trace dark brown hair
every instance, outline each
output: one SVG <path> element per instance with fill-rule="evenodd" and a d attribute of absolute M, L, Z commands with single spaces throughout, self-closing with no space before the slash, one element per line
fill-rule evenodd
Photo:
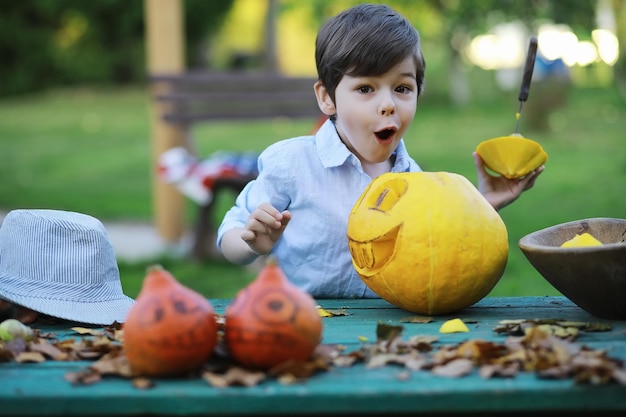
<path fill-rule="evenodd" d="M 361 4 L 344 11 L 329 20 L 320 30 L 317 36 L 315 54 L 318 77 L 334 102 L 336 87 L 344 75 L 355 76 L 373 76 L 382 75 L 408 57 L 413 56 L 417 70 L 418 95 L 422 94 L 425 71 L 425 61 L 421 51 L 419 34 L 406 18 L 388 6 L 380 4 Z"/>

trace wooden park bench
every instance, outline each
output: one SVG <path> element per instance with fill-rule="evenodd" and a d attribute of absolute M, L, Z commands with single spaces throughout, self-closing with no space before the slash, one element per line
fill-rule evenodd
<path fill-rule="evenodd" d="M 162 116 L 164 121 L 177 125 L 184 133 L 186 145 L 191 153 L 197 156 L 196 147 L 190 133 L 193 126 L 198 123 L 206 123 L 217 120 L 243 121 L 248 120 L 270 119 L 278 117 L 318 119 L 323 116 L 318 107 L 313 89 L 315 77 L 289 77 L 274 73 L 260 72 L 209 72 L 203 71 L 171 75 L 154 75 L 149 78 L 155 92 L 154 99 L 168 104 Z M 218 255 L 215 247 L 216 227 L 214 216 L 216 195 L 223 190 L 230 190 L 238 193 L 254 177 L 243 176 L 238 178 L 226 178 L 217 180 L 213 187 L 213 197 L 208 204 L 200 206 L 195 225 L 193 243 L 191 253 L 192 257 L 199 259 Z"/>

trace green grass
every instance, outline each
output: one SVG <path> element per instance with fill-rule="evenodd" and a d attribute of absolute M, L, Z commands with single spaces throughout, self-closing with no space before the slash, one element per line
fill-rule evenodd
<path fill-rule="evenodd" d="M 150 130 L 148 114 L 148 97 L 145 89 L 133 89 L 56 91 L 0 101 L 0 210 L 19 208 L 54 208 L 84 212 L 104 220 L 129 219 L 152 221 L 152 178 Z M 521 133 L 541 143 L 549 155 L 546 170 L 534 187 L 513 204 L 500 211 L 509 231 L 510 256 L 504 276 L 490 295 L 552 295 L 559 294 L 530 265 L 517 246 L 518 239 L 530 232 L 562 222 L 590 217 L 626 217 L 626 149 L 624 133 L 626 129 L 626 109 L 612 90 L 573 90 L 566 106 L 550 117 L 555 130 L 535 131 L 526 126 L 522 116 Z M 471 152 L 481 140 L 512 133 L 515 128 L 516 95 L 508 94 L 465 107 L 447 106 L 425 100 L 420 104 L 416 118 L 406 137 L 408 149 L 424 169 L 457 172 L 476 182 Z M 217 261 L 194 262 L 187 259 L 171 257 L 130 264 L 121 261 L 120 268 L 125 291 L 133 297 L 138 293 L 147 264 L 161 262 L 182 282 L 211 298 L 230 297 L 254 277 L 255 270 Z M 193 133 L 204 156 L 218 149 L 251 150 L 259 151 L 276 140 L 307 133 L 314 121 L 277 120 L 245 123 L 212 123 L 199 126 Z M 195 209 L 189 201 L 184 215 L 189 227 L 193 225 Z M 232 195 L 220 198 L 220 214 L 232 201 Z M 538 90 L 527 105 L 540 97 Z"/>

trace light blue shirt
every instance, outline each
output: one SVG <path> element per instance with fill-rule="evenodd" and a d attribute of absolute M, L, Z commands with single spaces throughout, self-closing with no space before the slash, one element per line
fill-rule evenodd
<path fill-rule="evenodd" d="M 377 298 L 378 296 L 365 285 L 353 267 L 347 236 L 347 225 L 350 211 L 372 179 L 363 169 L 357 157 L 349 151 L 340 139 L 332 122 L 328 119 L 314 136 L 301 136 L 274 143 L 261 153 L 258 160 L 259 176 L 244 188 L 237 198 L 235 205 L 226 214 L 218 230 L 217 243 L 220 248 L 223 234 L 232 228 L 244 226 L 251 212 L 263 202 L 269 202 L 280 211 L 289 209 L 293 217 L 273 249 L 272 254 L 289 280 L 316 298 Z M 395 151 L 395 162 L 391 172 L 421 171 L 420 167 L 408 154 L 402 140 Z"/>

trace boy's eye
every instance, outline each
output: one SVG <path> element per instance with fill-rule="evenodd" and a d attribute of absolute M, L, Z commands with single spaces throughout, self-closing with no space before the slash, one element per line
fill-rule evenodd
<path fill-rule="evenodd" d="M 400 93 L 408 93 L 412 90 L 409 87 L 405 86 L 400 86 L 396 88 L 396 91 Z"/>
<path fill-rule="evenodd" d="M 358 88 L 357 91 L 364 94 L 368 93 L 372 91 L 372 88 L 368 86 L 362 86 Z"/>

